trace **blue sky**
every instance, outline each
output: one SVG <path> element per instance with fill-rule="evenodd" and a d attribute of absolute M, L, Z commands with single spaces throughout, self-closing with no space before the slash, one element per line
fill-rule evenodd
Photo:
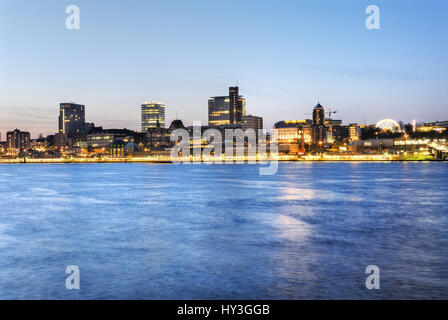
<path fill-rule="evenodd" d="M 345 122 L 372 123 L 384 118 L 408 121 L 448 120 L 448 36 L 448 1 L 360 0 L 253 1 L 179 0 L 133 0 L 129 1 L 81 0 L 1 0 L 0 8 L 0 132 L 18 128 L 31 131 L 34 137 L 39 133 L 50 134 L 57 131 L 58 103 L 72 101 L 86 105 L 88 121 L 107 128 L 118 127 L 140 129 L 140 104 L 147 100 L 161 100 L 167 104 L 167 123 L 178 115 L 188 125 L 194 120 L 207 121 L 207 101 L 210 96 L 227 94 L 227 87 L 239 81 L 241 93 L 247 98 L 247 112 L 265 117 L 265 127 L 270 127 L 278 120 L 307 118 L 317 102 L 338 111 L 337 117 Z M 65 29 L 65 8 L 71 4 L 79 5 L 81 15 L 81 29 L 76 31 Z M 367 30 L 365 8 L 373 3 L 381 9 L 381 30 Z"/>

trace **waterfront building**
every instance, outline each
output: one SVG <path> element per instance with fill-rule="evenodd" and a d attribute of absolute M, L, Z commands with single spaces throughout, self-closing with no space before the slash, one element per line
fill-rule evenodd
<path fill-rule="evenodd" d="M 361 136 L 361 127 L 357 124 L 348 124 L 350 125 L 345 125 L 337 126 L 333 127 L 333 136 L 334 140 L 342 142 L 352 142 L 360 140 Z"/>
<path fill-rule="evenodd" d="M 125 148 L 127 144 L 127 143 L 122 140 L 123 139 L 118 139 L 113 142 L 113 143 L 109 145 L 109 152 L 112 157 L 120 157 L 125 156 Z"/>
<path fill-rule="evenodd" d="M 443 133 L 447 131 L 448 127 L 448 121 L 435 121 L 437 122 L 424 123 L 424 124 L 415 128 L 417 129 L 413 131 L 422 132 L 432 132 Z"/>
<path fill-rule="evenodd" d="M 328 118 L 326 118 L 324 122 L 325 130 L 325 142 L 330 144 L 334 143 L 337 139 L 335 133 L 337 130 L 337 128 L 342 126 L 342 120 L 336 120 Z"/>
<path fill-rule="evenodd" d="M 349 138 L 350 142 L 352 142 L 360 140 L 361 136 L 361 128 L 358 124 L 354 123 L 350 124 L 349 125 Z"/>
<path fill-rule="evenodd" d="M 86 132 L 85 113 L 85 106 L 83 105 L 72 103 L 60 103 L 59 128 L 59 133 L 65 134 L 69 138 L 76 138 L 85 136 Z"/>
<path fill-rule="evenodd" d="M 425 123 L 424 126 L 429 126 L 448 128 L 448 121 L 434 121 L 436 122 Z"/>
<path fill-rule="evenodd" d="M 93 149 L 101 149 L 106 148 L 117 139 L 125 136 L 123 134 L 119 134 L 107 133 L 101 132 L 103 133 L 97 133 L 91 134 L 87 136 L 87 147 Z"/>
<path fill-rule="evenodd" d="M 166 150 L 173 146 L 174 142 L 171 142 L 171 134 L 174 130 L 179 129 L 186 129 L 182 121 L 178 119 L 173 120 L 168 128 L 157 127 L 148 129 L 145 134 L 145 151 L 151 151 L 155 150 L 160 151 Z"/>
<path fill-rule="evenodd" d="M 279 153 L 287 154 L 291 154 L 304 153 L 309 151 L 311 147 L 312 143 L 313 131 L 313 127 L 310 120 L 291 120 L 289 121 L 283 121 L 277 122 L 274 126 L 277 132 L 277 139 L 279 147 Z"/>
<path fill-rule="evenodd" d="M 66 134 L 62 133 L 56 133 L 54 136 L 54 142 L 53 140 L 54 146 L 55 146 L 61 151 L 63 151 L 71 147 L 72 147 L 72 139 L 69 139 Z"/>
<path fill-rule="evenodd" d="M 159 128 L 150 128 L 146 131 L 145 136 L 145 148 L 149 150 L 163 150 L 169 147 L 171 143 L 170 140 L 170 130 L 166 128 L 157 127 Z"/>
<path fill-rule="evenodd" d="M 104 129 L 101 127 L 93 127 L 90 134 L 86 136 L 86 141 L 85 145 L 91 152 L 100 153 L 104 153 L 114 141 L 120 139 L 127 143 L 132 142 L 136 143 L 139 146 L 143 146 L 145 141 L 145 133 L 138 132 L 124 128 L 125 129 Z"/>
<path fill-rule="evenodd" d="M 17 154 L 21 152 L 25 152 L 29 150 L 30 148 L 30 133 L 28 132 L 20 131 L 19 129 L 15 129 L 14 131 L 7 132 L 7 139 L 6 143 L 7 147 L 7 153 L 10 154 Z"/>
<path fill-rule="evenodd" d="M 151 128 L 165 128 L 165 104 L 160 102 L 152 101 L 150 102 L 146 102 L 141 105 L 141 131 L 144 132 Z"/>
<path fill-rule="evenodd" d="M 342 125 L 344 126 L 338 126 L 333 128 L 332 135 L 333 139 L 336 141 L 343 142 L 345 142 L 349 140 L 349 130 L 348 126 Z"/>
<path fill-rule="evenodd" d="M 242 119 L 245 114 L 246 106 L 246 101 L 244 97 L 239 94 L 239 87 L 229 87 L 229 96 L 219 96 L 211 97 L 208 101 L 208 118 L 209 126 L 214 127 L 218 127 L 223 125 L 236 124 L 241 124 Z"/>
<path fill-rule="evenodd" d="M 126 136 L 128 137 L 119 138 L 113 141 L 106 149 L 110 156 L 114 157 L 133 156 L 139 151 L 139 147 L 138 146 L 134 141 L 133 137 L 129 136 Z"/>

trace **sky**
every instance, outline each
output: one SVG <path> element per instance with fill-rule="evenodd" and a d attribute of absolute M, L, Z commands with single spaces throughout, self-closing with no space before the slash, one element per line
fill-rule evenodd
<path fill-rule="evenodd" d="M 270 128 L 276 121 L 310 118 L 313 107 L 319 102 L 325 107 L 338 111 L 334 117 L 346 123 L 374 123 L 387 117 L 403 122 L 448 120 L 448 1 L 442 0 L 327 0 L 266 1 L 262 0 L 129 0 L 125 1 L 101 0 L 0 0 L 0 129 L 3 141 L 7 131 L 17 128 L 31 132 L 33 137 L 55 133 L 58 129 L 59 102 L 74 102 L 86 105 L 86 121 L 108 128 L 140 129 L 140 105 L 149 99 L 166 103 L 167 123 L 178 117 L 187 125 L 199 120 L 207 124 L 207 101 L 210 96 L 227 95 L 229 86 L 239 84 L 240 92 L 247 99 L 247 113 L 264 117 L 265 128 Z M 368 30 L 364 24 L 368 16 L 365 12 L 368 5 L 376 5 L 380 10 L 380 30 Z M 80 10 L 80 30 L 66 29 L 66 8 L 76 4 Z"/>

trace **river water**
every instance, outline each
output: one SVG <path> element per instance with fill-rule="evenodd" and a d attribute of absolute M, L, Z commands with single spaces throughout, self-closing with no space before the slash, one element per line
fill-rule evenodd
<path fill-rule="evenodd" d="M 56 164 L 0 165 L 0 299 L 359 299 L 448 298 L 448 162 L 416 163 L 281 163 L 276 175 L 260 176 L 258 165 L 186 165 L 125 163 L 119 164 Z M 368 290 L 365 285 L 366 269 L 371 264 L 380 268 L 380 290 Z M 80 269 L 80 290 L 66 290 L 66 268 L 74 264 Z"/>

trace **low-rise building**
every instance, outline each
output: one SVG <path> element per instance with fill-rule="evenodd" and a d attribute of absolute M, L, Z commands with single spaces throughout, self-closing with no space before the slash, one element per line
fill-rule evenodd
<path fill-rule="evenodd" d="M 87 147 L 94 149 L 99 149 L 106 148 L 117 139 L 124 136 L 124 135 L 120 134 L 106 133 L 95 133 L 87 136 Z"/>
<path fill-rule="evenodd" d="M 279 150 L 279 153 L 287 154 L 291 154 L 304 153 L 310 150 L 313 140 L 313 127 L 309 120 L 293 120 L 291 121 L 283 121 L 277 122 L 274 126 L 277 132 L 277 138 Z"/>

